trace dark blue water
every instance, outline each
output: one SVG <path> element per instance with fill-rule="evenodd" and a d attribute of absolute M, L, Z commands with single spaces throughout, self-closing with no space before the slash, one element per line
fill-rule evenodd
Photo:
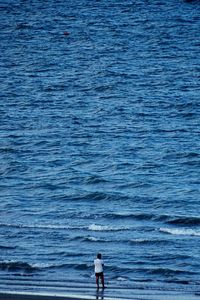
<path fill-rule="evenodd" d="M 200 5 L 198 1 L 167 0 L 151 1 L 108 0 L 92 1 L 83 0 L 33 1 L 3 0 L 0 6 L 0 77 L 1 81 L 0 130 L 0 207 L 1 211 L 0 228 L 0 269 L 1 289 L 19 289 L 21 284 L 54 286 L 59 284 L 64 287 L 67 281 L 94 285 L 93 260 L 97 252 L 101 251 L 105 262 L 105 277 L 108 285 L 153 289 L 199 292 L 200 278 L 200 206 L 199 202 L 200 166 L 200 104 L 199 100 L 200 86 Z"/>

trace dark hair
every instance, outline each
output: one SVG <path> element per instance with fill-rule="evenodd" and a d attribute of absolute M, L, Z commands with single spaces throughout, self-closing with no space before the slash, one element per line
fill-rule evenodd
<path fill-rule="evenodd" d="M 102 255 L 101 257 L 101 253 L 98 253 L 97 256 L 98 259 L 101 259 Z"/>

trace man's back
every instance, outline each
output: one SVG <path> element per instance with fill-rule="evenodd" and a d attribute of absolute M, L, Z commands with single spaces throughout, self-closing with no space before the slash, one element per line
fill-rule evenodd
<path fill-rule="evenodd" d="M 103 272 L 103 260 L 97 258 L 97 259 L 94 260 L 95 269 L 95 273 L 99 273 Z"/>

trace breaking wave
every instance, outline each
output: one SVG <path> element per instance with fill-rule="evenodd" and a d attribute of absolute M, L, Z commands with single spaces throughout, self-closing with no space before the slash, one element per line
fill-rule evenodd
<path fill-rule="evenodd" d="M 161 232 L 174 235 L 185 235 L 196 236 L 200 236 L 200 230 L 189 229 L 185 229 L 171 228 L 160 228 L 160 232 Z"/>
<path fill-rule="evenodd" d="M 84 263 L 79 264 L 73 263 L 62 263 L 58 264 L 50 263 L 31 263 L 20 261 L 4 261 L 0 262 L 0 270 L 5 271 L 20 272 L 27 273 L 31 273 L 37 271 L 41 271 L 45 269 L 51 269 L 55 268 L 57 269 L 61 268 L 67 269 L 71 268 L 79 270 L 86 269 L 90 267 L 90 266 Z"/>
<path fill-rule="evenodd" d="M 131 228 L 127 226 L 115 226 L 103 225 L 91 224 L 88 228 L 88 230 L 95 231 L 119 231 L 128 230 Z"/>
<path fill-rule="evenodd" d="M 3 227 L 21 228 L 36 229 L 57 229 L 55 230 L 60 229 L 73 229 L 73 227 L 72 226 L 64 225 L 57 225 L 43 224 L 45 225 L 41 224 L 12 224 L 0 223 L 0 226 Z"/>
<path fill-rule="evenodd" d="M 23 224 L 5 224 L 1 223 L 0 226 L 5 227 L 19 228 L 36 229 L 43 229 L 62 230 L 66 230 L 68 229 L 73 230 L 78 229 L 76 230 L 83 229 L 91 231 L 119 231 L 132 229 L 130 227 L 126 226 L 118 226 L 102 225 L 92 224 L 88 226 L 78 225 L 73 226 L 65 225 L 52 225 L 48 224 L 42 225 L 29 224 L 31 225 Z"/>
<path fill-rule="evenodd" d="M 39 267 L 30 264 L 26 262 L 16 261 L 2 261 L 4 262 L 0 262 L 0 268 L 1 270 L 12 271 L 17 271 L 32 272 L 37 270 L 38 268 Z"/>
<path fill-rule="evenodd" d="M 153 244 L 151 245 L 156 244 L 168 244 L 169 242 L 169 241 L 162 239 L 164 240 L 152 239 L 145 239 L 140 238 L 136 239 L 132 239 L 128 242 L 131 244 Z"/>

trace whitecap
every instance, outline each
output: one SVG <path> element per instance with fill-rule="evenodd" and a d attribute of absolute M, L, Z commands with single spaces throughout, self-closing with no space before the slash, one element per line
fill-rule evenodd
<path fill-rule="evenodd" d="M 187 235 L 196 236 L 200 236 L 200 231 L 198 230 L 189 229 L 185 229 L 169 228 L 160 228 L 160 232 L 162 232 L 174 235 Z"/>
<path fill-rule="evenodd" d="M 127 230 L 130 228 L 122 226 L 120 227 L 115 227 L 106 225 L 102 225 L 92 224 L 90 225 L 89 225 L 88 229 L 92 231 L 116 231 Z"/>
<path fill-rule="evenodd" d="M 47 263 L 31 263 L 31 265 L 33 268 L 42 269 L 53 267 L 54 265 Z"/>
<path fill-rule="evenodd" d="M 117 277 L 117 281 L 127 281 L 127 278 L 123 277 Z"/>
<path fill-rule="evenodd" d="M 96 242 L 100 240 L 95 237 L 91 236 L 86 238 L 88 241 Z"/>

